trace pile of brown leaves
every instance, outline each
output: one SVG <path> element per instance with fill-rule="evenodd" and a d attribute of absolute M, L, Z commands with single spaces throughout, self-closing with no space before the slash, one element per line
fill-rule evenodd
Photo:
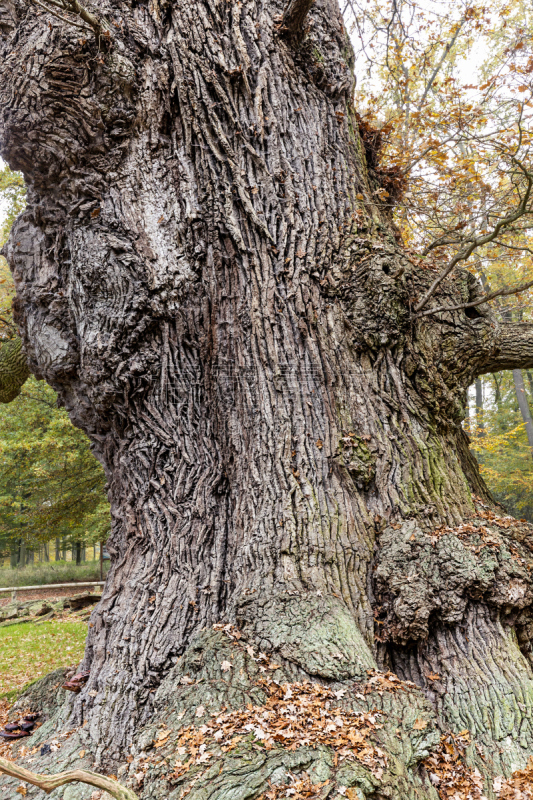
<path fill-rule="evenodd" d="M 318 800 L 322 795 L 322 789 L 329 784 L 329 780 L 318 784 L 312 784 L 306 772 L 299 776 L 288 773 L 289 784 L 281 785 L 274 785 L 270 784 L 269 790 L 261 795 L 257 800 L 281 800 L 285 798 L 290 798 L 290 800 Z"/>
<path fill-rule="evenodd" d="M 444 535 L 448 534 L 452 534 L 456 536 L 471 550 L 477 554 L 486 546 L 499 548 L 502 542 L 497 536 L 484 526 L 477 526 L 470 523 L 464 523 L 454 528 L 447 526 L 443 526 L 433 531 L 430 535 L 433 544 Z M 473 544 L 470 538 L 473 534 L 481 537 L 482 544 Z"/>
<path fill-rule="evenodd" d="M 270 696 L 263 706 L 253 706 L 215 715 L 215 719 L 197 729 L 191 726 L 181 730 L 175 744 L 179 758 L 168 780 L 178 780 L 194 766 L 206 763 L 216 755 L 207 748 L 216 744 L 223 753 L 233 750 L 243 738 L 251 734 L 267 749 L 272 749 L 277 743 L 283 743 L 289 751 L 304 746 L 314 746 L 321 744 L 335 748 L 336 763 L 345 759 L 356 759 L 370 769 L 376 777 L 381 778 L 387 763 L 385 753 L 370 741 L 372 734 L 381 727 L 379 712 L 358 713 L 340 708 L 337 703 L 347 690 L 334 691 L 319 685 L 306 682 L 280 685 L 272 681 L 265 681 L 264 685 Z M 157 747 L 166 744 L 171 732 L 162 730 L 153 744 Z M 201 705 L 195 712 L 200 719 L 206 711 Z"/>
<path fill-rule="evenodd" d="M 493 784 L 493 788 L 497 796 L 501 800 L 533 800 L 533 757 L 530 757 L 527 767 L 523 770 L 514 772 L 510 778 L 506 780 L 500 777 L 496 778 Z"/>
<path fill-rule="evenodd" d="M 464 752 L 470 742 L 469 731 L 464 731 L 456 735 L 450 734 L 442 735 L 438 750 L 423 761 L 428 772 L 431 783 L 435 786 L 442 800 L 486 800 L 483 794 L 483 781 L 481 775 L 477 769 L 472 770 L 464 763 Z"/>
<path fill-rule="evenodd" d="M 368 680 L 365 684 L 363 690 L 365 695 L 376 692 L 382 697 L 384 691 L 391 693 L 396 693 L 399 691 L 417 690 L 419 687 L 414 683 L 410 681 L 402 680 L 395 674 L 390 671 L 385 673 L 374 670 L 367 670 Z"/>

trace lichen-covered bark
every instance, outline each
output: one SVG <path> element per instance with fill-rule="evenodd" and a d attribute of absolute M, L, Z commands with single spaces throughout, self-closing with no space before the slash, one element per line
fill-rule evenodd
<path fill-rule="evenodd" d="M 492 720 L 502 696 L 527 710 L 531 668 L 527 659 L 531 592 L 527 570 L 506 558 L 514 549 L 529 564 L 529 534 L 511 526 L 495 549 L 477 540 L 490 534 L 464 531 L 475 512 L 471 491 L 488 500 L 461 426 L 468 383 L 486 370 L 533 365 L 532 326 L 501 326 L 487 310 L 446 312 L 415 319 L 411 311 L 436 275 L 404 254 L 379 199 L 378 173 L 367 166 L 352 103 L 352 53 L 336 0 L 316 0 L 301 37 L 287 36 L 280 23 L 286 6 L 281 0 L 94 2 L 90 9 L 106 20 L 112 35 L 96 39 L 19 0 L 0 0 L 0 135 L 3 156 L 26 176 L 29 203 L 5 249 L 17 286 L 16 312 L 30 368 L 55 386 L 73 421 L 87 431 L 108 474 L 113 517 L 112 566 L 101 603 L 92 618 L 85 659 L 92 676 L 73 707 L 73 720 L 85 723 L 97 761 L 117 762 L 156 710 L 156 697 L 196 635 L 219 621 L 237 624 L 249 643 L 280 659 L 288 677 L 358 682 L 381 663 L 409 677 L 434 701 L 442 728 L 483 714 L 464 711 L 470 679 L 477 706 Z M 520 765 L 533 750 L 528 727 L 518 713 L 485 729 L 487 746 L 509 736 Z M 465 303 L 480 291 L 471 275 L 460 272 L 440 285 L 437 305 Z M 452 664 L 445 703 L 423 670 L 445 675 Z M 484 668 L 487 637 L 493 642 L 494 669 Z M 512 641 L 515 628 L 525 654 Z"/>

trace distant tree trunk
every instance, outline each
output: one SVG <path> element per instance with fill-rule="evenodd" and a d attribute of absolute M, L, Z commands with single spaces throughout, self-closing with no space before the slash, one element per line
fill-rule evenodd
<path fill-rule="evenodd" d="M 55 560 L 56 562 L 60 560 L 61 560 L 60 539 L 59 537 L 56 537 L 55 542 Z"/>
<path fill-rule="evenodd" d="M 530 370 L 526 370 L 526 374 L 527 374 L 530 391 L 532 399 L 533 399 L 533 375 Z"/>
<path fill-rule="evenodd" d="M 27 562 L 27 556 L 26 545 L 25 540 L 21 539 L 19 551 L 19 560 L 18 565 L 23 568 Z"/>
<path fill-rule="evenodd" d="M 0 0 L 0 133 L 3 155 L 28 181 L 28 204 L 4 249 L 17 286 L 16 312 L 31 370 L 54 386 L 75 424 L 86 430 L 107 473 L 112 507 L 111 564 L 102 600 L 91 621 L 84 664 L 91 676 L 74 707 L 100 760 L 124 757 L 140 723 L 149 719 L 161 683 L 200 632 L 221 621 L 238 625 L 245 638 L 298 675 L 324 681 L 365 681 L 378 665 L 414 682 L 432 703 L 441 725 L 472 732 L 472 756 L 488 784 L 533 753 L 533 676 L 529 662 L 531 576 L 521 561 L 510 560 L 508 545 L 527 563 L 526 534 L 504 527 L 494 547 L 460 525 L 475 518 L 472 493 L 487 504 L 490 500 L 461 427 L 469 384 L 486 372 L 533 366 L 533 324 L 500 324 L 483 304 L 474 319 L 461 310 L 416 318 L 412 310 L 437 273 L 405 254 L 392 227 L 390 206 L 399 178 L 378 167 L 375 136 L 359 129 L 353 99 L 353 55 L 336 0 L 317 0 L 302 30 L 287 30 L 282 0 L 91 3 L 112 25 L 99 53 L 94 38 L 19 0 Z M 480 292 L 473 276 L 460 270 L 441 285 L 435 306 L 463 304 Z M 401 755 L 403 775 L 417 762 Z M 423 797 L 436 797 L 428 782 Z"/>
<path fill-rule="evenodd" d="M 76 565 L 79 566 L 82 560 L 82 547 L 81 542 L 77 541 L 74 546 L 72 554 L 73 556 L 73 561 L 75 560 Z"/>
<path fill-rule="evenodd" d="M 478 378 L 475 382 L 476 400 L 476 421 L 477 435 L 481 437 L 485 435 L 483 414 L 484 408 L 483 385 L 482 381 Z"/>
<path fill-rule="evenodd" d="M 49 552 L 49 548 L 48 543 L 44 543 L 43 546 L 43 553 L 44 561 L 48 563 L 50 561 Z"/>
<path fill-rule="evenodd" d="M 502 407 L 502 398 L 501 394 L 502 380 L 503 376 L 499 373 L 495 373 L 492 377 L 493 377 L 495 385 L 495 395 L 494 399 L 497 406 L 500 411 Z"/>
<path fill-rule="evenodd" d="M 62 560 L 66 562 L 67 548 L 66 538 L 64 535 L 62 538 Z"/>
<path fill-rule="evenodd" d="M 10 564 L 11 568 L 16 568 L 18 565 L 19 559 L 20 545 L 20 541 L 16 544 L 12 544 L 10 552 Z"/>
<path fill-rule="evenodd" d="M 527 436 L 529 445 L 532 450 L 532 457 L 533 455 L 533 422 L 525 388 L 522 371 L 519 369 L 514 369 L 512 373 L 515 389 L 517 399 Z"/>

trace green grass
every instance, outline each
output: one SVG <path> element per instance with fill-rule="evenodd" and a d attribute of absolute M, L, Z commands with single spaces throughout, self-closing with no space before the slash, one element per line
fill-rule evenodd
<path fill-rule="evenodd" d="M 35 566 L 28 566 L 20 569 L 0 568 L 0 588 L 7 588 L 13 586 L 33 586 L 57 583 L 67 583 L 81 581 L 100 581 L 100 568 L 98 560 L 93 562 L 85 562 L 78 566 L 71 562 L 56 562 L 42 563 Z M 109 560 L 104 565 L 104 577 L 108 568 Z"/>
<path fill-rule="evenodd" d="M 0 697 L 13 701 L 23 688 L 55 669 L 64 666 L 76 666 L 83 656 L 87 631 L 87 624 L 82 622 L 66 622 L 59 620 L 52 620 L 39 624 L 29 623 L 10 626 L 0 630 Z"/>

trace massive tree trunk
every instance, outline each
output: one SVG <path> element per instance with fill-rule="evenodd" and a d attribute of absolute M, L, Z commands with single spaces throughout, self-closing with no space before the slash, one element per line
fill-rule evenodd
<path fill-rule="evenodd" d="M 533 675 L 529 666 L 530 530 L 491 522 L 487 505 L 473 507 L 489 500 L 461 427 L 468 385 L 483 372 L 533 366 L 533 325 L 500 325 L 488 311 L 456 311 L 415 318 L 412 309 L 435 277 L 434 269 L 405 254 L 395 235 L 373 156 L 360 137 L 353 99 L 352 51 L 336 0 L 317 0 L 299 30 L 289 29 L 282 0 L 94 2 L 91 7 L 109 34 L 82 31 L 21 0 L 1 0 L 0 123 L 3 156 L 28 182 L 28 204 L 5 249 L 17 286 L 16 313 L 31 370 L 56 388 L 74 423 L 86 430 L 108 475 L 114 528 L 108 546 L 113 561 L 102 601 L 92 618 L 84 665 L 92 674 L 74 709 L 78 721 L 86 721 L 99 759 L 120 757 L 153 707 L 154 692 L 197 634 L 220 621 L 235 624 L 249 643 L 274 656 L 292 674 L 325 681 L 364 680 L 367 668 L 390 667 L 419 686 L 438 710 L 440 724 L 477 736 L 486 776 L 507 773 L 533 753 Z M 442 284 L 435 305 L 466 303 L 479 289 L 468 273 L 458 273 Z"/>

